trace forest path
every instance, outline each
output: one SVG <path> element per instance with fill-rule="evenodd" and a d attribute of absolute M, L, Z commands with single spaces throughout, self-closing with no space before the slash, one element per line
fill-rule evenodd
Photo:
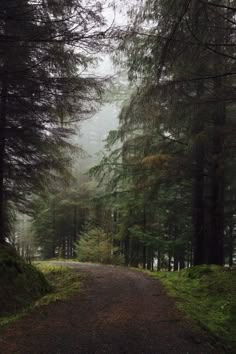
<path fill-rule="evenodd" d="M 173 354 L 177 353 L 184 354 L 206 354 L 211 353 L 220 354 L 221 350 L 215 350 L 207 344 L 207 338 L 200 332 L 196 333 L 191 327 L 191 325 L 176 308 L 173 300 L 167 296 L 160 282 L 152 279 L 140 272 L 133 271 L 123 268 L 71 263 L 64 264 L 79 270 L 86 278 L 81 291 L 70 299 L 51 304 L 33 312 L 1 332 L 0 337 L 0 354 L 7 354 L 15 353 L 22 354 L 98 354 L 106 353 L 113 354 L 163 354 L 167 353 Z M 64 263 L 57 262 L 60 266 Z"/>

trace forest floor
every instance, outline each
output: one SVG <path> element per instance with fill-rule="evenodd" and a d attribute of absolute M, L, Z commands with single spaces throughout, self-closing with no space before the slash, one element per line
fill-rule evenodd
<path fill-rule="evenodd" d="M 160 282 L 151 278 L 145 274 L 122 268 L 97 265 L 70 263 L 64 265 L 72 267 L 81 274 L 84 280 L 79 292 L 68 299 L 61 300 L 35 310 L 20 320 L 9 326 L 0 330 L 0 354 L 7 354 L 100 354 L 104 353 L 115 354 L 166 354 L 188 354 L 219 354 L 224 352 L 219 348 L 213 348 L 209 343 L 209 338 L 189 321 L 183 315 L 176 307 L 173 299 L 168 296 Z M 59 266 L 64 264 L 56 262 Z"/>

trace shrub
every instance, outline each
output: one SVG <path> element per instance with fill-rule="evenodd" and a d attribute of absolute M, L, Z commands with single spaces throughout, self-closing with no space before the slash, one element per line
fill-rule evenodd
<path fill-rule="evenodd" d="M 78 261 L 87 262 L 94 262 L 106 264 L 118 264 L 122 263 L 122 257 L 120 257 L 118 253 L 120 248 L 114 247 L 112 238 L 111 234 L 105 232 L 100 228 L 94 228 L 89 230 L 82 233 L 80 240 L 76 244 L 76 253 Z"/>

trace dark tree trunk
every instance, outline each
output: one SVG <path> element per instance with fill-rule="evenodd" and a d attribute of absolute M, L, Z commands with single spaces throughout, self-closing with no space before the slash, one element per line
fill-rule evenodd
<path fill-rule="evenodd" d="M 214 113 L 214 134 L 213 138 L 212 161 L 212 165 L 210 169 L 210 178 L 211 182 L 210 199 L 209 221 L 210 221 L 207 244 L 208 255 L 207 260 L 207 264 L 214 264 L 223 265 L 224 261 L 223 251 L 224 229 L 224 156 L 224 134 L 223 130 L 225 122 L 225 111 L 224 104 L 221 103 L 216 105 L 216 109 Z M 220 89 L 221 84 L 217 78 L 216 83 L 216 90 Z"/>
<path fill-rule="evenodd" d="M 143 269 L 146 269 L 146 248 L 147 247 L 143 246 L 143 254 L 142 258 L 143 258 L 142 262 L 143 266 Z"/>
<path fill-rule="evenodd" d="M 212 138 L 211 155 L 209 170 L 210 189 L 209 194 L 209 229 L 207 233 L 207 263 L 212 264 L 223 265 L 224 261 L 223 249 L 224 231 L 224 197 L 225 179 L 224 172 L 225 166 L 224 162 L 225 158 L 224 153 L 224 149 L 226 112 L 225 104 L 222 100 L 224 89 L 221 74 L 225 67 L 225 61 L 221 55 L 215 55 L 214 60 L 214 71 L 215 76 L 213 90 L 214 105 L 212 108 L 212 126 L 213 134 Z M 221 46 L 225 39 L 226 32 L 224 28 L 225 24 L 223 13 L 215 15 L 215 41 L 216 45 L 215 48 L 220 51 L 222 50 Z"/>
<path fill-rule="evenodd" d="M 187 256 L 187 267 L 191 267 L 193 263 L 193 248 L 192 241 L 188 241 Z"/>
<path fill-rule="evenodd" d="M 201 137 L 204 135 L 205 121 L 205 111 L 206 109 L 204 105 L 199 106 L 198 102 L 192 107 L 193 111 L 192 136 L 193 142 L 193 154 L 192 158 L 193 162 L 193 169 L 192 173 L 193 181 L 192 204 L 193 241 L 194 255 L 194 265 L 197 265 L 205 263 L 205 214 L 204 191 L 204 187 L 205 149 L 205 143 Z M 200 33 L 201 27 L 206 22 L 207 4 L 203 4 L 196 0 L 191 3 L 192 17 L 192 28 L 194 33 Z M 205 90 L 203 82 L 199 81 L 196 85 L 196 98 L 197 96 L 199 101 L 204 94 Z M 197 77 L 202 75 L 202 69 L 201 64 L 196 62 L 195 65 L 195 76 Z"/>
<path fill-rule="evenodd" d="M 197 114 L 194 118 L 195 119 L 194 126 L 194 132 L 193 130 L 195 140 L 193 150 L 193 212 L 193 229 L 194 251 L 194 265 L 204 264 L 205 258 L 204 256 L 205 252 L 205 247 L 204 243 L 205 235 L 205 226 L 204 228 L 205 220 L 205 215 L 204 208 L 205 210 L 204 197 L 204 163 L 205 149 L 203 143 L 198 141 L 197 135 L 202 132 L 202 126 L 198 124 L 200 120 Z"/>
<path fill-rule="evenodd" d="M 6 204 L 5 185 L 4 181 L 6 165 L 5 163 L 6 143 L 6 137 L 7 115 L 8 87 L 9 59 L 8 61 L 9 49 L 9 44 L 5 44 L 5 49 L 3 46 L 3 53 L 1 53 L 3 62 L 2 69 L 2 74 L 0 100 L 0 244 L 3 244 L 5 242 L 6 234 L 6 210 L 5 212 Z M 7 38 L 10 28 L 10 21 L 6 21 L 3 25 L 3 33 Z M 6 5 L 6 9 L 8 8 Z"/>
<path fill-rule="evenodd" d="M 125 264 L 127 266 L 129 266 L 130 255 L 129 252 L 129 237 L 126 235 L 123 243 L 124 247 Z"/>
<path fill-rule="evenodd" d="M 161 269 L 161 253 L 159 249 L 157 253 L 158 261 L 157 270 L 160 271 Z"/>
<path fill-rule="evenodd" d="M 74 245 L 77 240 L 77 205 L 74 206 L 73 215 L 73 221 L 74 229 L 73 236 L 72 247 L 71 256 L 74 257 Z"/>
<path fill-rule="evenodd" d="M 230 225 L 229 232 L 229 266 L 232 267 L 234 262 L 233 263 L 234 249 L 234 242 L 233 231 L 233 227 L 234 226 Z"/>
<path fill-rule="evenodd" d="M 193 232 L 194 259 L 194 265 L 199 265 L 205 263 L 205 209 L 204 194 L 205 180 L 204 176 L 205 158 L 205 145 L 202 140 L 201 135 L 204 130 L 204 125 L 202 121 L 203 117 L 201 116 L 202 112 L 196 107 L 192 107 L 195 111 L 194 115 L 193 128 L 192 132 L 193 136 L 193 201 L 192 210 Z M 197 94 L 200 95 L 203 89 L 200 84 L 197 90 Z"/>
<path fill-rule="evenodd" d="M 180 269 L 184 269 L 185 267 L 185 250 L 181 250 L 179 258 L 179 267 Z"/>
<path fill-rule="evenodd" d="M 132 241 L 131 246 L 132 244 L 132 247 L 130 255 L 131 259 L 130 261 L 130 265 L 133 267 L 138 268 L 139 264 L 139 246 L 138 242 L 135 241 L 131 239 Z"/>
<path fill-rule="evenodd" d="M 153 273 L 154 269 L 154 255 L 152 250 L 151 255 L 151 270 Z"/>
<path fill-rule="evenodd" d="M 145 268 L 148 267 L 147 260 L 148 262 L 148 249 L 145 245 L 143 248 L 143 269 L 147 269 Z M 146 226 L 147 222 L 146 217 L 146 209 L 145 204 L 144 202 L 143 211 L 143 231 L 146 232 Z"/>
<path fill-rule="evenodd" d="M 171 269 L 171 260 L 172 256 L 170 252 L 168 254 L 168 270 L 170 273 Z"/>
<path fill-rule="evenodd" d="M 131 266 L 132 264 L 132 256 L 133 246 L 132 237 L 129 236 L 128 251 L 128 266 Z"/>
<path fill-rule="evenodd" d="M 179 257 L 177 254 L 177 252 L 175 252 L 174 261 L 174 271 L 178 271 Z"/>
<path fill-rule="evenodd" d="M 151 271 L 152 269 L 152 252 L 150 247 L 151 246 L 147 247 L 147 269 Z"/>
<path fill-rule="evenodd" d="M 8 91 L 7 84 L 7 74 L 5 74 L 5 76 L 2 81 L 1 95 L 0 118 L 0 244 L 4 243 L 5 241 L 6 234 L 5 205 L 5 188 L 4 184 L 5 160 L 5 143 L 6 145 L 5 136 L 6 121 L 7 99 L 7 95 Z"/>

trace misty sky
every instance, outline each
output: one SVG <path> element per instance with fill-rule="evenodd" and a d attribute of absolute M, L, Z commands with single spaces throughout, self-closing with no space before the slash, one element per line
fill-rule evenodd
<path fill-rule="evenodd" d="M 107 136 L 109 131 L 118 128 L 118 122 L 119 108 L 116 102 L 108 104 L 104 104 L 96 114 L 91 118 L 85 121 L 80 123 L 80 127 L 76 141 L 88 154 L 89 156 L 83 159 L 79 158 L 78 161 L 79 167 L 83 170 L 88 168 L 99 162 L 101 156 L 100 152 L 104 149 L 104 141 Z M 116 74 L 117 70 L 113 65 L 112 61 L 109 56 L 103 54 L 102 57 L 103 58 L 98 64 L 96 69 L 96 73 L 100 76 L 107 76 Z M 114 12 L 112 8 L 106 8 L 104 12 L 109 27 L 114 20 L 117 25 L 123 25 L 125 22 L 125 17 L 118 10 Z"/>

